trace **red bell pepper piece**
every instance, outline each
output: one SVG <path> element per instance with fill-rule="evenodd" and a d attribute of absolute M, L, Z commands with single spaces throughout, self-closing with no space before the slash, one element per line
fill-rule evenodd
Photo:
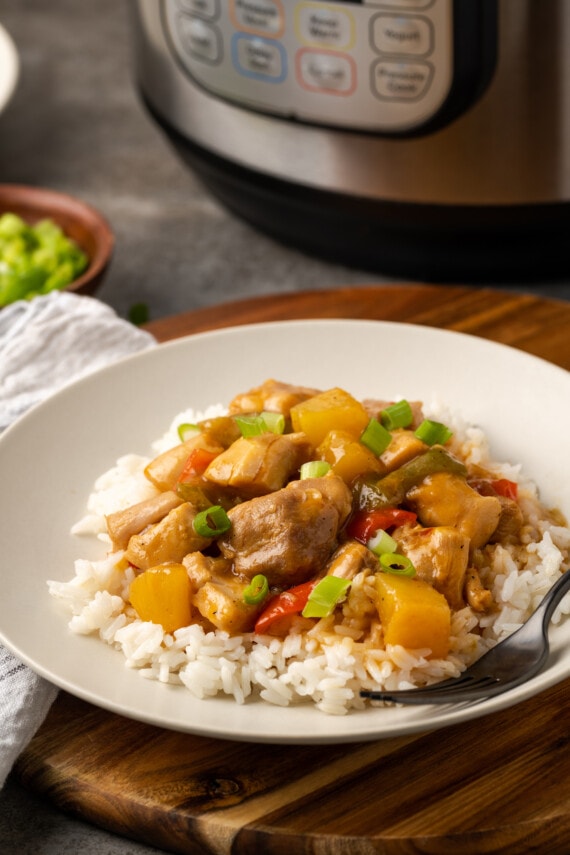
<path fill-rule="evenodd" d="M 518 483 L 505 479 L 495 479 L 483 478 L 469 481 L 470 486 L 482 495 L 487 496 L 499 496 L 517 501 L 518 495 Z"/>
<path fill-rule="evenodd" d="M 380 509 L 358 513 L 352 518 L 347 527 L 347 531 L 348 535 L 364 544 L 380 529 L 387 531 L 392 528 L 408 523 L 413 523 L 417 521 L 417 516 L 414 512 L 395 507 L 388 507 Z"/>
<path fill-rule="evenodd" d="M 497 495 L 516 501 L 518 496 L 518 483 L 505 479 L 497 479 L 491 481 L 491 485 Z"/>
<path fill-rule="evenodd" d="M 286 590 L 278 594 L 271 598 L 266 607 L 257 620 L 254 629 L 255 633 L 262 634 L 276 621 L 286 616 L 293 615 L 301 612 L 304 608 L 311 592 L 319 580 L 312 580 Z"/>
<path fill-rule="evenodd" d="M 198 447 L 191 451 L 187 460 L 180 474 L 179 482 L 184 483 L 197 476 L 201 476 L 212 461 L 218 456 L 216 452 L 212 452 L 206 449 Z"/>

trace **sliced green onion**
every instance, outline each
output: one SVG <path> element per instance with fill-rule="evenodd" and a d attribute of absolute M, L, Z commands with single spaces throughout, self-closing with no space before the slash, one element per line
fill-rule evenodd
<path fill-rule="evenodd" d="M 325 617 L 331 614 L 338 603 L 345 598 L 347 591 L 351 584 L 351 580 L 331 575 L 322 578 L 313 589 L 308 598 L 307 603 L 302 612 L 303 617 L 315 617 L 320 618 Z"/>
<path fill-rule="evenodd" d="M 178 426 L 177 430 L 179 438 L 183 442 L 196 433 L 200 432 L 200 428 L 197 424 L 187 423 L 183 423 Z"/>
<path fill-rule="evenodd" d="M 280 434 L 284 433 L 285 427 L 285 419 L 283 414 L 265 411 L 260 414 L 250 415 L 237 415 L 233 418 L 238 426 L 243 437 L 248 437 L 260 435 L 269 432 Z"/>
<path fill-rule="evenodd" d="M 392 437 L 389 431 L 376 419 L 372 418 L 360 437 L 360 442 L 376 455 L 380 456 L 390 444 Z"/>
<path fill-rule="evenodd" d="M 446 425 L 436 421 L 425 419 L 414 432 L 416 437 L 428 445 L 438 444 L 442 445 L 450 439 L 453 433 Z"/>
<path fill-rule="evenodd" d="M 256 605 L 264 601 L 269 592 L 269 588 L 268 581 L 265 575 L 261 574 L 257 574 L 253 578 L 250 583 L 245 589 L 243 593 L 243 601 L 247 604 Z"/>
<path fill-rule="evenodd" d="M 379 556 L 385 553 L 394 554 L 397 548 L 397 542 L 385 531 L 379 528 L 372 537 L 368 539 L 366 544 L 367 548 Z"/>
<path fill-rule="evenodd" d="M 300 478 L 301 480 L 309 478 L 319 478 L 325 476 L 330 471 L 331 467 L 327 461 L 316 460 L 303 463 L 300 468 Z"/>
<path fill-rule="evenodd" d="M 389 430 L 408 427 L 412 423 L 413 417 L 411 406 L 407 400 L 403 399 L 386 407 L 380 414 L 380 420 L 383 426 Z"/>
<path fill-rule="evenodd" d="M 266 427 L 261 415 L 250 415 L 246 416 L 235 416 L 235 421 L 238 426 L 243 437 L 248 437 L 260 435 L 266 432 Z"/>
<path fill-rule="evenodd" d="M 262 411 L 261 417 L 268 431 L 277 434 L 283 434 L 285 430 L 285 417 L 280 413 L 266 411 Z"/>
<path fill-rule="evenodd" d="M 131 323 L 136 326 L 140 326 L 147 323 L 150 318 L 150 311 L 147 303 L 143 302 L 132 304 L 128 311 L 128 318 Z"/>
<path fill-rule="evenodd" d="M 413 577 L 417 573 L 410 559 L 406 556 L 396 553 L 384 553 L 379 556 L 379 561 L 384 571 L 395 575 Z"/>
<path fill-rule="evenodd" d="M 194 529 L 197 534 L 204 537 L 216 537 L 224 533 L 231 527 L 231 522 L 225 510 L 218 504 L 198 513 L 194 519 L 193 524 Z"/>

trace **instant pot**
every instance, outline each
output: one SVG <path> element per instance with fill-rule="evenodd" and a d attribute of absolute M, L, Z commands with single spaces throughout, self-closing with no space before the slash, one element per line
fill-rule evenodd
<path fill-rule="evenodd" d="M 499 281 L 555 278 L 569 273 L 570 174 L 570 0 L 172 0 L 133 0 L 131 5 L 137 83 L 145 103 L 183 158 L 226 206 L 263 231 L 301 250 L 365 269 L 431 281 Z"/>

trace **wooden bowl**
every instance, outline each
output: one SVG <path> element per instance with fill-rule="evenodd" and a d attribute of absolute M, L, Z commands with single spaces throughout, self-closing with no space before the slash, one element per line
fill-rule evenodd
<path fill-rule="evenodd" d="M 79 199 L 63 193 L 40 187 L 12 184 L 0 184 L 0 214 L 11 212 L 18 215 L 30 225 L 42 219 L 49 218 L 59 225 L 68 237 L 74 240 L 86 254 L 89 259 L 88 267 L 80 276 L 62 290 L 66 290 L 85 294 L 93 294 L 99 286 L 110 262 L 114 246 L 114 237 L 109 225 L 103 216 L 89 205 Z"/>

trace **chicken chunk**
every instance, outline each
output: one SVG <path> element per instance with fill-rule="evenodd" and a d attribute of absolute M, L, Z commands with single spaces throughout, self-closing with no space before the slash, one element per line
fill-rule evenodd
<path fill-rule="evenodd" d="M 487 544 L 497 527 L 501 512 L 501 503 L 497 497 L 481 495 L 471 488 L 461 476 L 446 472 L 439 472 L 429 476 L 407 493 L 407 501 L 416 512 L 421 523 L 426 526 L 452 526 L 470 540 L 470 552 Z"/>
<path fill-rule="evenodd" d="M 346 579 L 352 579 L 360 572 L 366 569 L 376 570 L 378 566 L 378 560 L 374 553 L 361 543 L 355 540 L 349 540 L 340 546 L 333 554 L 326 566 L 326 575 L 331 575 Z"/>
<path fill-rule="evenodd" d="M 301 464 L 310 458 L 312 448 L 304 435 L 300 433 L 277 435 L 270 432 L 250 437 L 241 437 L 217 457 L 205 470 L 204 477 L 208 481 L 223 487 L 229 487 L 238 494 L 248 497 L 259 496 L 282 488 L 298 470 Z"/>
<path fill-rule="evenodd" d="M 183 562 L 195 592 L 192 598 L 192 604 L 205 619 L 216 628 L 233 634 L 251 631 L 263 604 L 251 605 L 244 602 L 243 594 L 246 583 L 233 574 L 231 562 L 225 559 L 205 556 L 198 551 L 185 556 Z"/>
<path fill-rule="evenodd" d="M 193 584 L 195 591 L 207 582 L 217 578 L 227 576 L 232 570 L 232 562 L 225 559 L 206 555 L 199 551 L 193 551 L 184 556 L 182 563 L 186 569 L 189 577 Z"/>
<path fill-rule="evenodd" d="M 464 588 L 464 594 L 468 604 L 475 612 L 485 612 L 490 610 L 493 605 L 493 597 L 492 592 L 483 585 L 478 572 L 475 568 L 469 568 L 466 574 Z"/>
<path fill-rule="evenodd" d="M 212 441 L 219 443 L 224 449 L 228 447 L 241 436 L 241 432 L 236 420 L 232 417 L 227 415 L 213 417 L 203 420 L 198 423 L 199 428 L 210 437 Z"/>
<path fill-rule="evenodd" d="M 523 521 L 523 513 L 516 500 L 500 494 L 495 489 L 493 476 L 480 469 L 481 476 L 469 480 L 470 486 L 483 496 L 496 496 L 501 504 L 501 512 L 498 524 L 489 542 L 514 543 L 518 541 Z"/>
<path fill-rule="evenodd" d="M 320 390 L 287 384 L 269 378 L 261 386 L 254 388 L 247 392 L 239 394 L 231 401 L 229 408 L 230 414 L 247 413 L 258 413 L 264 411 L 276 412 L 288 417 L 293 406 L 318 394 Z"/>
<path fill-rule="evenodd" d="M 517 541 L 523 524 L 523 514 L 517 502 L 506 497 L 498 496 L 501 506 L 501 512 L 498 525 L 490 539 L 491 542 L 512 543 Z"/>
<path fill-rule="evenodd" d="M 337 534 L 351 511 L 351 492 L 340 478 L 329 474 L 325 477 L 291 482 L 287 487 L 265 496 L 255 498 L 231 509 L 227 512 L 233 526 L 217 541 L 223 556 L 233 561 L 235 574 L 251 579 L 256 573 L 263 573 L 267 578 L 270 586 L 287 587 L 301 583 L 320 572 L 337 545 Z"/>
<path fill-rule="evenodd" d="M 149 526 L 158 522 L 163 518 L 173 509 L 181 504 L 182 500 L 172 490 L 159 494 L 122 510 L 107 515 L 106 519 L 107 529 L 115 549 L 125 549 L 131 537 Z"/>
<path fill-rule="evenodd" d="M 424 442 L 416 437 L 413 431 L 404 429 L 397 429 L 392 432 L 392 439 L 389 445 L 384 452 L 380 455 L 380 459 L 385 466 L 387 472 L 394 471 L 415 457 L 425 452 L 428 447 Z"/>
<path fill-rule="evenodd" d="M 246 604 L 243 599 L 244 582 L 229 578 L 206 582 L 194 595 L 192 603 L 202 616 L 218 629 L 233 634 L 252 631 L 257 617 L 261 610 L 260 606 Z"/>
<path fill-rule="evenodd" d="M 469 538 L 453 527 L 443 526 L 425 528 L 420 526 L 406 524 L 395 529 L 393 533 L 399 548 L 411 561 L 416 571 L 417 577 L 429 582 L 437 590 L 444 595 L 452 608 L 459 609 L 464 605 L 463 591 L 469 556 Z"/>
<path fill-rule="evenodd" d="M 200 536 L 194 531 L 193 524 L 196 514 L 196 510 L 192 504 L 185 502 L 172 510 L 158 523 L 150 526 L 139 534 L 133 535 L 130 539 L 124 556 L 135 566 L 141 569 L 147 569 L 154 566 L 171 562 L 180 563 L 187 553 L 204 549 L 211 543 L 211 539 Z"/>
<path fill-rule="evenodd" d="M 204 433 L 200 433 L 162 453 L 152 460 L 145 469 L 145 476 L 161 491 L 174 490 L 182 472 L 192 452 L 202 450 L 211 454 L 220 454 L 224 448 L 217 442 Z"/>

